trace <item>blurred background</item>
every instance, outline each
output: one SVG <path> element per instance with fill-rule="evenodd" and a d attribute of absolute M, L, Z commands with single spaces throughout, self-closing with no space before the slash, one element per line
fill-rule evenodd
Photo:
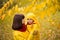
<path fill-rule="evenodd" d="M 22 34 L 22 33 L 12 30 L 12 21 L 13 21 L 13 18 L 15 14 L 17 14 L 17 13 L 23 13 L 25 16 L 27 14 L 30 12 L 34 13 L 35 14 L 38 21 L 41 26 L 40 26 L 40 40 L 60 40 L 60 0 L 0 0 L 0 40 L 27 40 L 27 37 L 26 36 L 31 35 L 30 34 L 26 32 Z M 20 35 L 22 35 L 22 37 Z M 18 35 L 17 34 L 18 34 Z M 27 34 L 27 35 L 26 35 Z M 24 37 L 24 38 L 23 38 Z"/>

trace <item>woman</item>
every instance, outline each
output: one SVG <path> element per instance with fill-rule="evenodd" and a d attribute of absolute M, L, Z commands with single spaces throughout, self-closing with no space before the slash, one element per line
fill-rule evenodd
<path fill-rule="evenodd" d="M 17 30 L 23 32 L 25 32 L 27 28 L 27 26 L 25 24 L 24 20 L 25 16 L 22 14 L 16 14 L 14 17 L 12 27 L 13 30 Z"/>

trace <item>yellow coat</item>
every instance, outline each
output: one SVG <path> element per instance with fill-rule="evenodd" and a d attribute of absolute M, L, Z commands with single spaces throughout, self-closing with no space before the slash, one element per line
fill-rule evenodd
<path fill-rule="evenodd" d="M 27 40 L 40 40 L 40 26 L 36 17 L 33 13 L 28 13 L 26 18 L 28 19 L 29 18 L 33 19 L 35 24 L 29 25 L 27 25 L 27 27 L 30 32 L 30 33 Z M 36 33 L 36 34 L 35 35 L 35 33 Z"/>

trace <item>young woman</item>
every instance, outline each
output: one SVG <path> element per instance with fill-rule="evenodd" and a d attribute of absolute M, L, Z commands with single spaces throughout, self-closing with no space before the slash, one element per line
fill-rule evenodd
<path fill-rule="evenodd" d="M 27 28 L 27 26 L 25 24 L 24 20 L 25 16 L 22 14 L 16 14 L 14 17 L 12 27 L 13 30 L 17 30 L 23 32 L 25 32 Z"/>

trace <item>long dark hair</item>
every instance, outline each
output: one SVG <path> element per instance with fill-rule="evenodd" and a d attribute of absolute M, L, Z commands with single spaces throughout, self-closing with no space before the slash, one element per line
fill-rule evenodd
<path fill-rule="evenodd" d="M 20 30 L 18 29 L 22 28 L 22 19 L 24 19 L 26 17 L 22 14 L 16 14 L 13 19 L 12 29 L 15 30 Z"/>

